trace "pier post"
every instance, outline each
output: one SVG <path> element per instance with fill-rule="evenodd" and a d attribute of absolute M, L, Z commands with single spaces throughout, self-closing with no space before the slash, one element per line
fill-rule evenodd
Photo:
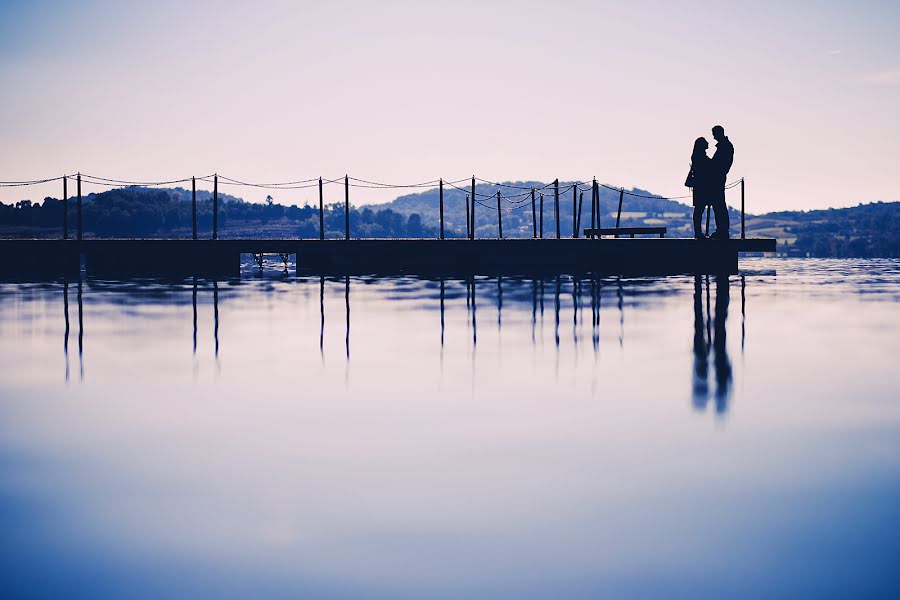
<path fill-rule="evenodd" d="M 323 178 L 319 177 L 318 185 L 319 195 L 319 240 L 325 240 L 324 218 L 323 195 L 323 184 L 322 179 Z"/>
<path fill-rule="evenodd" d="M 212 239 L 217 241 L 218 237 L 218 205 L 217 182 L 217 174 L 214 174 L 213 206 L 213 226 Z"/>
<path fill-rule="evenodd" d="M 68 239 L 68 205 L 67 182 L 67 176 L 63 176 L 63 239 L 66 240 Z"/>
<path fill-rule="evenodd" d="M 577 202 L 578 190 L 577 183 L 573 183 L 572 191 L 573 195 L 572 215 L 573 221 L 573 230 L 572 237 L 577 239 L 577 210 L 578 206 Z"/>
<path fill-rule="evenodd" d="M 439 181 L 439 209 L 440 231 L 440 239 L 444 240 L 444 207 L 443 186 L 443 182 L 442 177 Z"/>
<path fill-rule="evenodd" d="M 532 210 L 533 232 L 533 239 L 537 237 L 537 222 L 536 218 L 535 195 L 535 190 L 532 186 L 531 191 L 531 206 Z"/>
<path fill-rule="evenodd" d="M 77 175 L 77 205 L 76 209 L 77 215 L 77 238 L 80 242 L 83 238 L 82 205 L 81 180 L 80 171 Z"/>
<path fill-rule="evenodd" d="M 624 192 L 624 188 L 620 188 L 620 191 L 618 205 L 616 221 L 616 228 L 618 229 L 619 227 L 622 208 Z M 616 233 L 615 237 L 617 238 L 620 236 Z"/>
<path fill-rule="evenodd" d="M 349 200 L 349 179 L 347 175 L 345 175 L 345 239 L 350 240 L 350 223 Z"/>
<path fill-rule="evenodd" d="M 543 221 L 544 209 L 544 197 L 543 193 L 540 194 L 539 211 L 539 235 L 540 239 L 543 239 L 544 235 Z"/>
<path fill-rule="evenodd" d="M 196 193 L 196 184 L 195 177 L 192 177 L 192 239 L 195 240 L 197 239 L 197 216 Z"/>
<path fill-rule="evenodd" d="M 470 239 L 470 219 L 469 194 L 466 194 L 466 199 L 465 197 L 466 205 L 466 237 Z"/>
<path fill-rule="evenodd" d="M 741 192 L 741 239 L 746 239 L 745 236 L 745 193 L 744 178 L 741 178 L 741 184 L 740 182 Z"/>
<path fill-rule="evenodd" d="M 475 182 L 475 178 L 473 175 L 471 182 L 471 220 L 472 224 L 470 230 L 470 239 L 474 239 L 475 231 L 475 207 L 476 201 Z"/>
<path fill-rule="evenodd" d="M 578 208 L 577 215 L 577 221 L 575 231 L 575 238 L 579 238 L 580 234 L 581 226 L 581 217 L 583 205 L 583 190 L 579 194 Z"/>
<path fill-rule="evenodd" d="M 554 211 L 556 226 L 556 238 L 560 240 L 560 224 L 559 201 L 559 181 L 557 178 L 554 182 Z"/>
<path fill-rule="evenodd" d="M 594 235 L 593 231 L 596 226 L 595 224 L 596 220 L 596 178 L 592 179 L 591 193 L 591 213 L 590 228 L 593 232 L 590 235 L 590 239 L 594 239 Z"/>
<path fill-rule="evenodd" d="M 503 240 L 502 220 L 501 197 L 500 191 L 498 189 L 497 194 L 497 202 L 498 222 L 499 238 Z"/>

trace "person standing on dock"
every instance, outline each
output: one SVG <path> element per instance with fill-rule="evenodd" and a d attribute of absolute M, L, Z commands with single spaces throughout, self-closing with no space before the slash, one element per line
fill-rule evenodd
<path fill-rule="evenodd" d="M 734 155 L 734 148 L 729 139 L 725 135 L 724 129 L 721 125 L 717 125 L 712 128 L 712 135 L 718 144 L 712 160 L 713 174 L 713 190 L 712 205 L 716 222 L 716 230 L 711 237 L 719 239 L 728 239 L 730 226 L 728 211 L 725 201 L 725 187 L 728 173 L 733 163 Z"/>
<path fill-rule="evenodd" d="M 709 146 L 708 142 L 705 138 L 701 137 L 695 140 L 691 158 L 691 167 L 684 185 L 692 189 L 694 211 L 693 212 L 694 235 L 695 239 L 705 239 L 702 229 L 702 218 L 704 210 L 710 205 L 715 191 L 715 181 L 712 169 L 712 162 L 706 153 Z"/>

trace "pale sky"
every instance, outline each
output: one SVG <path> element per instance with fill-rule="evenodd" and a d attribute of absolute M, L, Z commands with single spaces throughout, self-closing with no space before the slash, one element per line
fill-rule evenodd
<path fill-rule="evenodd" d="M 721 123 L 737 149 L 730 180 L 746 177 L 748 212 L 836 207 L 900 197 L 900 1 L 699 2 L 634 1 L 321 2 L 8 2 L 0 0 L 0 181 L 38 179 L 77 171 L 127 180 L 162 180 L 216 172 L 247 181 L 280 181 L 344 175 L 396 183 L 477 176 L 491 180 L 589 179 L 681 196 L 693 140 Z M 0 202 L 60 195 L 59 183 L 29 188 L 0 188 Z M 394 193 L 353 190 L 354 204 L 388 200 Z M 314 199 L 312 193 L 278 191 L 275 199 L 288 205 Z M 266 193 L 222 187 L 224 191 L 259 202 Z"/>

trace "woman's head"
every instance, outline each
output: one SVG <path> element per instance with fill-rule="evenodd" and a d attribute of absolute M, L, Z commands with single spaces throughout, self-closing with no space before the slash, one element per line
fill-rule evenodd
<path fill-rule="evenodd" d="M 704 137 L 700 137 L 695 140 L 692 155 L 697 155 L 702 152 L 705 153 L 709 146 L 707 141 Z"/>

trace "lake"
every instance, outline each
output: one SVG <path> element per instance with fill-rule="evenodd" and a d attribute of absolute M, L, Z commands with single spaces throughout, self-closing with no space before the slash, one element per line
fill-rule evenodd
<path fill-rule="evenodd" d="M 747 258 L 739 275 L 592 279 L 588 276 L 439 278 L 294 275 L 246 266 L 240 280 L 0 282 L 0 511 L 3 596 L 116 598 L 227 597 L 423 598 L 898 597 L 900 587 L 900 260 L 832 260 Z"/>

